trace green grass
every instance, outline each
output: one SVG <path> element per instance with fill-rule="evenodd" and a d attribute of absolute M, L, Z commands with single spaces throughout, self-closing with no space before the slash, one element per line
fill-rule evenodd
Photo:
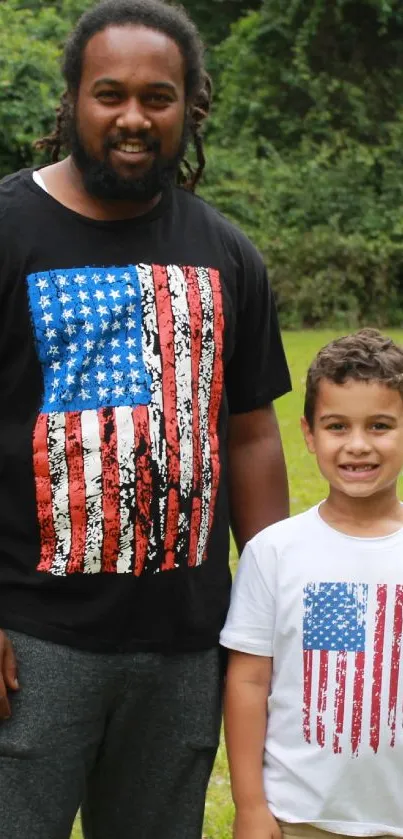
<path fill-rule="evenodd" d="M 305 376 L 307 368 L 318 349 L 339 334 L 346 334 L 327 330 L 284 333 L 284 341 L 293 381 L 293 392 L 278 400 L 276 408 L 281 430 L 289 477 L 292 515 L 300 512 L 323 498 L 326 493 L 326 485 L 318 472 L 315 460 L 306 450 L 299 427 L 299 419 L 302 412 Z M 225 751 L 221 742 L 210 784 L 206 807 L 204 834 L 205 839 L 231 839 L 232 808 Z M 403 344 L 403 330 L 388 330 L 388 334 Z M 83 839 L 77 820 L 71 839 Z M 236 564 L 236 553 L 232 550 L 232 566 Z M 401 496 L 403 493 L 403 483 L 402 478 L 400 484 Z"/>

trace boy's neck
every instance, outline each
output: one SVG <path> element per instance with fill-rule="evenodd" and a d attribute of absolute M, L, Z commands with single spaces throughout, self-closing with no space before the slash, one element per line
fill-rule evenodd
<path fill-rule="evenodd" d="M 403 507 L 396 495 L 396 487 L 392 488 L 386 493 L 378 494 L 365 498 L 353 498 L 337 491 L 330 487 L 328 498 L 320 507 L 320 516 L 328 524 L 338 530 L 349 535 L 367 538 L 373 538 L 391 535 L 403 526 Z"/>

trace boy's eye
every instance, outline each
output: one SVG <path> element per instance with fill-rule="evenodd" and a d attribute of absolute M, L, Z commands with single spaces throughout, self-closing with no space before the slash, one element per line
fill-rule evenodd
<path fill-rule="evenodd" d="M 390 427 L 387 423 L 383 422 L 377 422 L 372 424 L 372 429 L 376 431 L 381 431 L 388 430 L 391 428 Z"/>
<path fill-rule="evenodd" d="M 336 431 L 341 431 L 345 429 L 345 425 L 342 423 L 338 422 L 334 422 L 326 426 L 327 430 Z"/>

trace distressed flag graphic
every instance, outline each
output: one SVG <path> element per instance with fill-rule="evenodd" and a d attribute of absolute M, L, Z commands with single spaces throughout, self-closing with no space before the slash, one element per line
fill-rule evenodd
<path fill-rule="evenodd" d="M 403 585 L 397 585 L 331 582 L 309 583 L 304 589 L 303 650 L 304 691 L 303 704 L 303 734 L 306 741 L 323 747 L 328 746 L 336 753 L 349 751 L 355 757 L 364 746 L 377 753 L 382 737 L 393 748 L 397 737 L 402 738 L 403 678 L 402 669 Z"/>
<path fill-rule="evenodd" d="M 213 517 L 220 472 L 218 441 L 218 420 L 223 388 L 223 316 L 220 278 L 216 270 L 198 267 L 143 265 L 138 266 L 82 268 L 34 273 L 27 277 L 31 313 L 44 384 L 43 404 L 34 431 L 34 469 L 41 544 L 40 570 L 58 575 L 107 572 L 139 574 L 173 569 L 182 563 L 202 564 Z"/>

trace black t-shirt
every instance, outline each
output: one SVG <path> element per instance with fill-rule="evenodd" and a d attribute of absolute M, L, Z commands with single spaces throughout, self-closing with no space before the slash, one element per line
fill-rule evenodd
<path fill-rule="evenodd" d="M 23 170 L 0 183 L 0 626 L 88 650 L 181 650 L 206 648 L 216 643 L 227 609 L 230 590 L 226 442 L 228 414 L 255 410 L 289 390 L 290 384 L 275 309 L 262 260 L 248 240 L 202 200 L 179 189 L 168 190 L 154 210 L 139 218 L 116 222 L 94 221 L 66 209 L 33 182 L 32 170 Z"/>

